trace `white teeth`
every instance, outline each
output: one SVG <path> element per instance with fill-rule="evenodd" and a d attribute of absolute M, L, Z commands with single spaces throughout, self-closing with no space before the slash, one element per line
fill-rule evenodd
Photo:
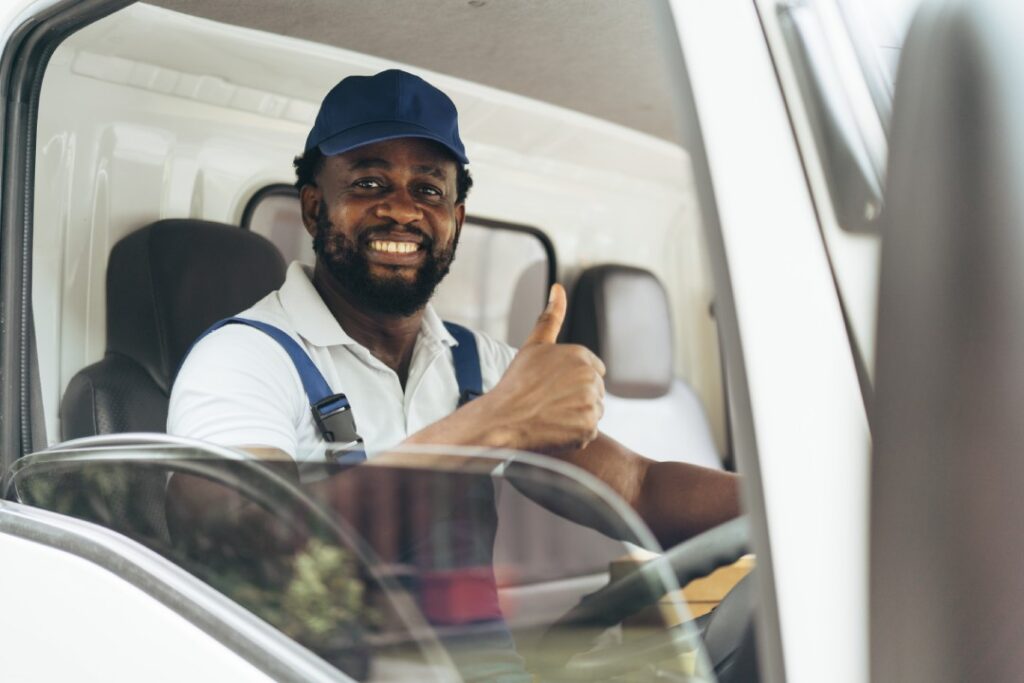
<path fill-rule="evenodd" d="M 380 240 L 374 240 L 369 243 L 370 248 L 375 251 L 390 253 L 410 253 L 415 252 L 418 248 L 418 244 L 411 242 L 399 242 Z"/>

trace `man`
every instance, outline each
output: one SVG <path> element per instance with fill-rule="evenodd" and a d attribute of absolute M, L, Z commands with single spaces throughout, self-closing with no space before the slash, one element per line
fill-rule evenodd
<path fill-rule="evenodd" d="M 284 285 L 241 316 L 280 328 L 303 348 L 333 391 L 343 391 L 351 405 L 356 427 L 371 458 L 398 444 L 460 445 L 542 452 L 579 466 L 600 478 L 632 505 L 666 547 L 739 514 L 736 476 L 681 463 L 657 463 L 644 458 L 596 431 L 604 395 L 602 362 L 583 346 L 555 344 L 566 310 L 565 291 L 557 284 L 532 334 L 518 352 L 477 332 L 483 395 L 460 407 L 452 348 L 458 344 L 428 303 L 454 258 L 471 180 L 453 103 L 442 92 L 412 74 L 391 69 L 371 77 L 347 77 L 325 97 L 302 156 L 296 159 L 303 222 L 312 239 L 317 258 L 312 274 L 292 263 Z M 260 330 L 244 325 L 228 325 L 206 336 L 194 347 L 176 379 L 170 402 L 168 432 L 246 449 L 263 458 L 322 459 L 324 446 L 298 371 L 282 345 Z"/>

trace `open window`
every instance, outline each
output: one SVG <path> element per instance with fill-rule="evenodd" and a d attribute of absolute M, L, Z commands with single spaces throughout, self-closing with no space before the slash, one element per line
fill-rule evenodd
<path fill-rule="evenodd" d="M 273 22 L 273 2 L 261 14 L 218 3 L 166 0 L 155 5 L 136 3 L 79 30 L 53 49 L 47 69 L 34 83 L 31 108 L 39 145 L 22 152 L 28 192 L 17 222 L 4 221 L 5 239 L 20 231 L 5 253 L 20 269 L 5 269 L 5 300 L 21 303 L 20 346 L 6 344 L 4 362 L 13 363 L 24 381 L 7 398 L 4 439 L 15 445 L 4 457 L 19 458 L 32 440 L 6 438 L 15 424 L 21 433 L 46 425 L 35 447 L 60 441 L 60 401 L 75 374 L 110 353 L 109 264 L 116 244 L 165 219 L 217 223 L 237 231 L 239 221 L 286 252 L 289 243 L 276 222 L 291 198 L 273 189 L 291 181 L 291 159 L 301 145 L 319 96 L 343 74 L 369 72 L 403 62 L 332 44 L 338 28 L 356 46 L 359 31 L 382 24 L 374 9 L 351 4 L 342 18 L 335 10 L 326 35 L 316 17 L 330 2 L 288 6 L 296 22 Z M 530 25 L 518 27 L 517 36 L 563 47 L 584 36 L 590 75 L 544 78 L 547 90 L 522 95 L 514 82 L 485 81 L 455 69 L 474 65 L 459 51 L 448 65 L 413 64 L 453 94 L 473 122 L 468 131 L 477 177 L 459 259 L 436 303 L 444 316 L 518 344 L 543 304 L 545 291 L 556 275 L 568 282 L 595 265 L 613 263 L 649 271 L 664 287 L 673 335 L 668 351 L 675 378 L 689 382 L 719 445 L 725 442 L 726 425 L 716 321 L 711 314 L 712 286 L 691 152 L 676 140 L 671 107 L 660 99 L 679 85 L 659 54 L 660 42 L 646 39 L 669 17 L 661 6 L 605 3 L 601 14 L 579 11 L 562 27 L 518 6 L 484 2 L 446 5 L 445 12 L 510 12 Z M 509 573 L 509 594 L 534 609 L 563 607 L 534 584 L 573 580 L 559 596 L 579 597 L 595 572 L 606 579 L 608 556 L 561 576 L 537 568 Z M 22 478 L 32 465 L 43 483 L 34 493 L 25 488 L 23 501 L 75 514 L 77 503 L 43 502 L 61 488 L 47 487 L 47 461 L 61 470 L 61 454 L 25 460 Z M 141 471 L 130 449 L 98 450 L 96 461 L 122 461 L 130 477 Z M 103 509 L 106 478 L 100 476 L 94 489 L 67 489 L 92 496 L 85 504 Z M 644 655 L 642 645 L 628 659 L 621 651 L 589 665 L 605 668 Z M 501 37 L 517 22 L 472 19 Z M 551 541 L 545 557 L 558 559 L 573 547 Z M 498 43 L 533 58 L 535 51 L 510 38 Z M 596 31 L 618 31 L 615 42 L 591 39 Z M 143 543 L 122 521 L 109 526 Z M 681 670 L 702 672 L 697 661 L 679 661 Z M 186 252 L 191 242 L 182 231 L 176 246 Z M 279 31 L 285 25 L 306 28 L 296 36 Z M 552 2 L 547 17 L 562 13 L 564 4 Z M 573 65 L 540 57 L 543 65 Z M 635 96 L 623 102 L 623 82 Z"/>

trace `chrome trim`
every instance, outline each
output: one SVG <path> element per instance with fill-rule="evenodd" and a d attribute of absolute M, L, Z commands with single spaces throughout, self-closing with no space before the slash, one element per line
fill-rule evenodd
<path fill-rule="evenodd" d="M 249 459 L 253 457 L 244 451 L 228 448 L 200 440 L 160 433 L 138 432 L 131 432 L 83 437 L 59 443 L 36 453 L 47 453 L 64 452 L 78 449 L 128 445 L 135 446 L 144 445 L 148 446 L 159 445 L 166 445 L 188 447 L 200 449 L 212 454 L 233 459 Z"/>
<path fill-rule="evenodd" d="M 8 501 L 0 501 L 0 532 L 54 548 L 86 560 L 114 574 L 127 583 L 139 589 L 188 621 L 267 675 L 278 681 L 348 681 L 352 680 L 303 647 L 184 570 L 147 548 L 103 527 L 54 513 Z"/>

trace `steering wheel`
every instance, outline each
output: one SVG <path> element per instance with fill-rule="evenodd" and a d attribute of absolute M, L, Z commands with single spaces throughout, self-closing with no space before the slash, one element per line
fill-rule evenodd
<path fill-rule="evenodd" d="M 591 651 L 594 636 L 660 599 L 668 588 L 663 578 L 666 572 L 674 575 L 680 587 L 721 567 L 731 564 L 749 552 L 749 525 L 746 517 L 739 517 L 702 533 L 674 547 L 661 556 L 642 565 L 634 571 L 584 598 L 547 630 L 540 642 L 534 662 L 546 680 L 592 681 L 621 675 L 662 659 L 666 659 L 701 646 L 701 633 L 692 622 L 673 627 L 661 634 L 621 645 Z M 715 629 L 733 641 L 745 639 L 752 616 L 750 602 L 751 582 L 744 578 L 725 598 L 715 611 L 729 612 L 730 629 Z M 734 641 L 726 648 L 730 654 L 737 649 Z"/>

